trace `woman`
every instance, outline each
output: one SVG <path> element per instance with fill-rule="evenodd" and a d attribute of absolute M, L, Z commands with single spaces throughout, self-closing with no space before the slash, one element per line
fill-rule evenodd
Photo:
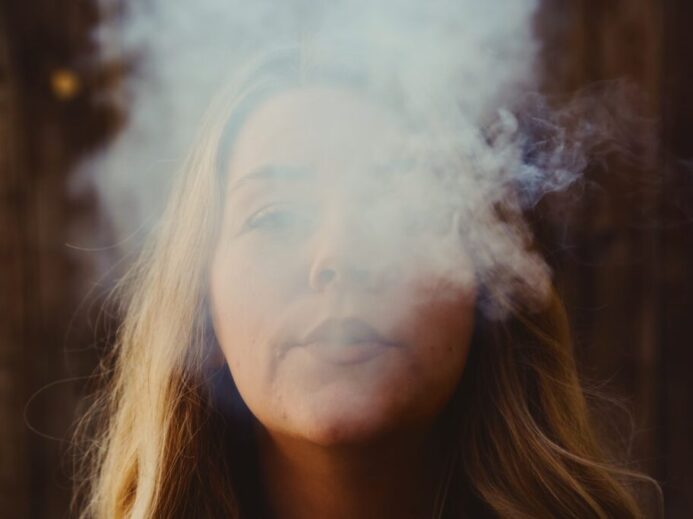
<path fill-rule="evenodd" d="M 401 114 L 402 98 L 378 96 L 355 68 L 308 64 L 300 51 L 281 52 L 244 73 L 231 98 L 218 102 L 174 192 L 155 242 L 128 279 L 127 311 L 107 377 L 108 384 L 92 415 L 103 428 L 89 453 L 90 478 L 84 518 L 272 517 L 281 518 L 335 517 L 513 517 L 643 517 L 629 483 L 642 478 L 610 462 L 596 437 L 576 372 L 563 308 L 551 290 L 540 289 L 542 302 L 513 296 L 493 279 L 505 276 L 500 269 L 480 270 L 485 256 L 466 233 L 454 232 L 463 246 L 448 243 L 450 214 L 431 216 L 408 197 L 403 205 L 398 197 L 417 182 L 418 167 L 412 164 L 412 128 L 422 128 Z M 451 247 L 455 250 L 455 273 L 428 259 Z M 474 208 L 466 220 L 484 210 L 513 212 L 508 207 Z M 457 213 L 451 218 L 457 231 L 463 226 Z"/>

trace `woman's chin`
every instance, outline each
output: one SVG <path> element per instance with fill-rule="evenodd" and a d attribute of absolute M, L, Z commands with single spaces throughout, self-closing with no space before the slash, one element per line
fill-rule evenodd
<path fill-rule="evenodd" d="M 293 435 L 315 444 L 326 447 L 332 447 L 373 443 L 394 432 L 411 426 L 413 415 L 411 407 L 404 402 L 386 398 L 382 395 L 350 394 L 339 394 L 339 391 L 333 391 L 331 395 L 312 395 L 303 402 L 299 409 L 287 415 L 287 425 Z"/>
<path fill-rule="evenodd" d="M 314 444 L 324 447 L 340 447 L 364 445 L 376 442 L 394 428 L 392 424 L 385 423 L 381 417 L 370 421 L 367 417 L 359 416 L 350 421 L 349 416 L 344 416 L 337 419 L 331 419 L 330 417 L 318 418 L 307 424 L 303 425 L 298 433 L 300 437 Z"/>

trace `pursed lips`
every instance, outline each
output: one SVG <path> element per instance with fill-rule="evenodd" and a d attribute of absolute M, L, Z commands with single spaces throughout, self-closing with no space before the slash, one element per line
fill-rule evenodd
<path fill-rule="evenodd" d="M 362 363 L 383 353 L 398 345 L 394 342 L 385 338 L 370 325 L 361 319 L 353 318 L 346 319 L 327 319 L 307 333 L 297 346 L 303 347 L 320 360 L 331 364 L 348 365 Z"/>
<path fill-rule="evenodd" d="M 378 343 L 388 346 L 395 346 L 395 343 L 386 339 L 373 328 L 372 326 L 360 319 L 352 318 L 347 319 L 328 319 L 324 321 L 309 332 L 300 343 L 306 345 L 317 342 L 328 342 L 346 345 L 358 343 Z"/>

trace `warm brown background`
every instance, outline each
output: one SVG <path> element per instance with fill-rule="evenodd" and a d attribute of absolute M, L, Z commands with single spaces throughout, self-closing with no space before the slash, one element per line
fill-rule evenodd
<path fill-rule="evenodd" d="M 693 436 L 693 304 L 693 278 L 687 270 L 693 258 L 693 4 L 686 0 L 547 0 L 538 25 L 546 41 L 547 90 L 564 93 L 602 79 L 627 78 L 639 85 L 644 97 L 639 107 L 656 133 L 653 167 L 647 168 L 612 159 L 607 167 L 593 167 L 588 174 L 597 184 L 587 184 L 571 212 L 563 211 L 562 202 L 546 203 L 554 219 L 540 222 L 540 232 L 573 320 L 579 360 L 587 380 L 605 381 L 602 387 L 623 400 L 631 410 L 635 429 L 633 455 L 639 466 L 663 483 L 668 518 L 693 518 L 693 451 L 688 444 Z M 3 0 L 0 9 L 0 414 L 0 516 L 7 518 L 68 518 L 70 460 L 65 451 L 69 427 L 75 417 L 85 382 L 70 379 L 88 374 L 107 340 L 92 324 L 107 286 L 97 286 L 83 305 L 93 275 L 88 252 L 78 253 L 66 246 L 75 232 L 105 232 L 94 195 L 70 195 L 66 186 L 77 159 L 104 144 L 118 131 L 127 116 L 99 98 L 102 91 L 115 89 L 128 70 L 124 63 L 98 63 L 88 33 L 104 14 L 99 14 L 90 0 Z M 78 78 L 76 89 L 54 84 L 63 68 Z"/>

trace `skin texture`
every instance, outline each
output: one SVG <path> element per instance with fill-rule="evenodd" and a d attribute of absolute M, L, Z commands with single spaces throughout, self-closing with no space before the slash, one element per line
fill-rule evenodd
<path fill-rule="evenodd" d="M 210 286 L 215 332 L 241 395 L 258 421 L 264 473 L 273 507 L 283 517 L 416 517 L 430 513 L 431 483 L 438 462 L 433 454 L 436 421 L 462 376 L 473 326 L 474 287 L 454 288 L 410 260 L 423 243 L 397 229 L 388 229 L 399 241 L 385 240 L 380 228 L 365 216 L 367 210 L 387 198 L 374 166 L 382 157 L 396 155 L 407 138 L 405 125 L 393 114 L 354 92 L 324 87 L 294 89 L 269 99 L 250 116 L 238 134 L 229 162 L 228 191 L 219 240 L 211 267 Z M 375 344 L 330 335 L 309 346 L 305 341 L 311 332 L 326 321 L 342 323 L 351 318 L 374 329 L 383 342 Z"/>

